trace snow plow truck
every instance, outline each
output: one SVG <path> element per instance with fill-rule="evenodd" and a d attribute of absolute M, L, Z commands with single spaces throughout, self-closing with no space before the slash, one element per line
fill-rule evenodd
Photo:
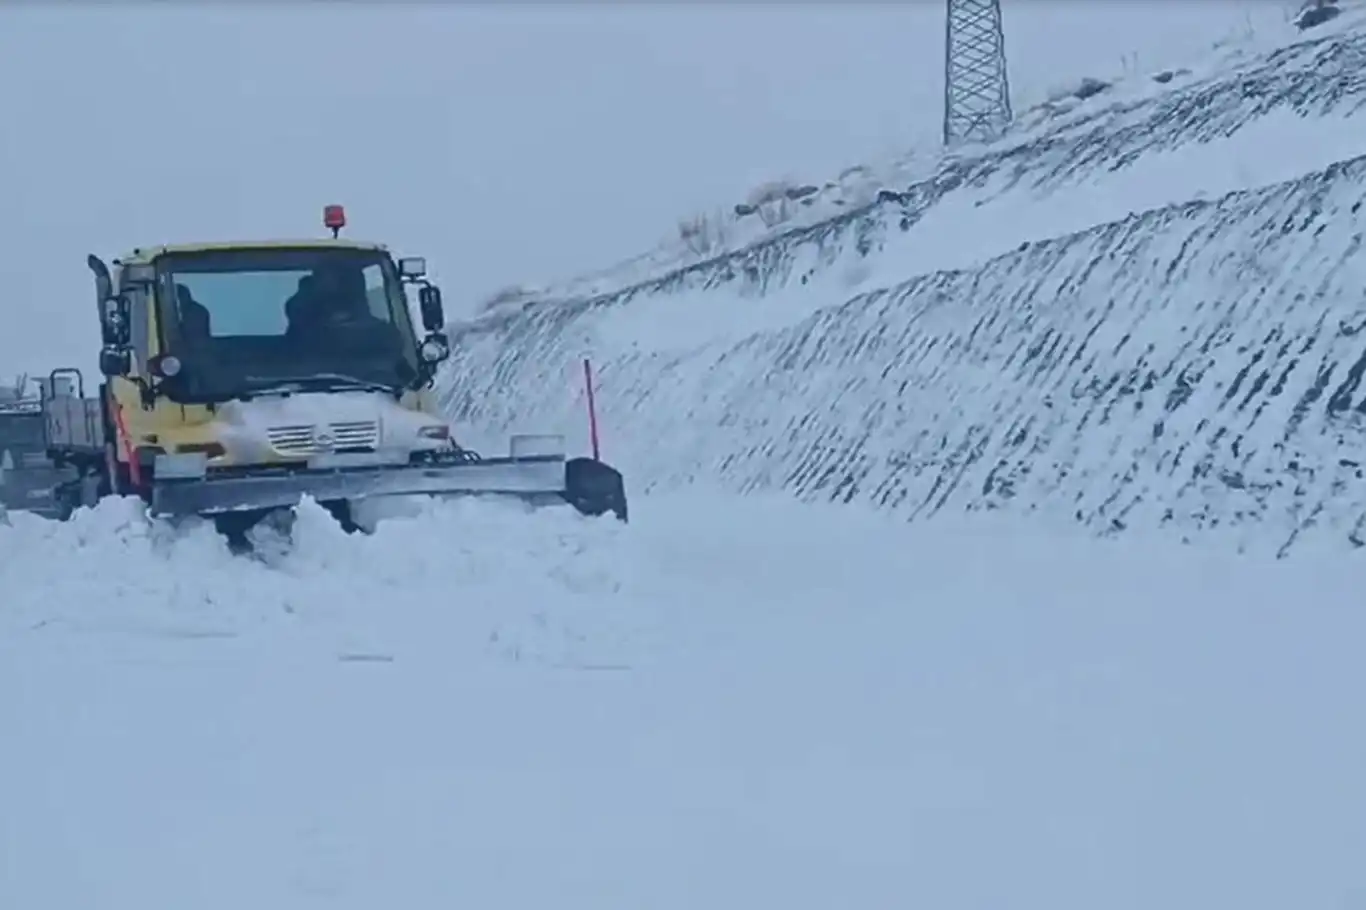
<path fill-rule="evenodd" d="M 55 369 L 43 386 L 42 407 L 47 458 L 75 475 L 53 492 L 61 518 L 108 496 L 141 496 L 153 517 L 209 517 L 234 548 L 248 548 L 246 533 L 269 515 L 291 512 L 306 496 L 318 501 L 347 531 L 358 531 L 353 505 L 369 497 L 494 495 L 571 506 L 586 515 L 628 519 L 624 483 L 619 471 L 593 457 L 568 458 L 560 435 L 513 435 L 506 454 L 488 458 L 462 446 L 436 408 L 432 387 L 436 369 L 450 354 L 440 289 L 426 278 L 425 259 L 393 257 L 384 245 L 339 238 L 346 219 L 340 206 L 327 206 L 323 219 L 332 236 L 308 240 L 185 244 L 136 249 L 109 265 L 89 255 L 102 342 L 98 363 L 104 381 L 87 397 L 84 378 L 76 369 Z M 408 293 L 414 288 L 423 334 L 417 332 Z"/>

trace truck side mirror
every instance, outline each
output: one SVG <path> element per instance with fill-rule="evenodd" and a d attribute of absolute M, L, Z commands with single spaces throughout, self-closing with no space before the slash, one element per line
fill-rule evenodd
<path fill-rule="evenodd" d="M 132 367 L 131 351 L 127 348 L 106 347 L 101 350 L 99 360 L 101 373 L 105 376 L 111 378 L 123 377 L 131 373 Z"/>
<path fill-rule="evenodd" d="M 102 341 L 106 346 L 119 347 L 127 346 L 131 339 L 131 333 L 127 300 L 121 297 L 108 297 L 101 303 L 101 317 Z"/>
<path fill-rule="evenodd" d="M 429 332 L 439 332 L 445 327 L 445 320 L 440 289 L 431 285 L 425 285 L 419 289 L 419 301 L 422 321 L 425 329 Z"/>

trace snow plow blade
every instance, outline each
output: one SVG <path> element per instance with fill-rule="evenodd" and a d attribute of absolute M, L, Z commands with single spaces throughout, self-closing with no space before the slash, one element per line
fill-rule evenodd
<path fill-rule="evenodd" d="M 512 496 L 538 504 L 567 502 L 583 514 L 593 516 L 611 513 L 624 522 L 627 518 L 624 482 L 619 472 L 604 463 L 585 458 L 567 459 L 560 454 L 485 459 L 433 464 L 374 464 L 373 458 L 332 456 L 299 468 L 204 471 L 193 458 L 177 464 L 178 456 L 158 456 L 151 491 L 151 513 L 156 516 L 216 515 L 230 512 L 294 507 L 307 495 L 320 502 L 411 495 L 457 496 L 466 495 Z"/>

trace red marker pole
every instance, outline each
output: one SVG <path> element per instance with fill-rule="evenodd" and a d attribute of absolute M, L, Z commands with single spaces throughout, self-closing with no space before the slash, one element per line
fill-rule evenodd
<path fill-rule="evenodd" d="M 595 461 L 600 460 L 600 446 L 594 392 L 592 368 L 589 358 L 585 357 L 583 361 L 583 369 L 588 411 L 592 456 Z"/>

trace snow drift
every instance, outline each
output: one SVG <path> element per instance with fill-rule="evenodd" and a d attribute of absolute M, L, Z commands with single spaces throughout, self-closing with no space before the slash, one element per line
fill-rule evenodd
<path fill-rule="evenodd" d="M 556 428 L 582 440 L 581 397 L 572 391 L 579 357 L 595 358 L 610 453 L 638 489 L 671 489 L 702 481 L 732 490 L 783 489 L 806 499 L 873 502 L 907 517 L 1000 508 L 1046 513 L 1108 534 L 1139 526 L 1228 534 L 1234 543 L 1281 551 L 1314 537 L 1345 547 L 1363 542 L 1366 497 L 1359 465 L 1365 406 L 1358 384 L 1366 367 L 1359 219 L 1366 183 L 1366 139 L 1360 131 L 1366 32 L 1352 23 L 1335 33 L 1300 41 L 1172 90 L 1113 103 L 1097 98 L 1020 136 L 943 163 L 933 178 L 886 191 L 869 207 L 595 297 L 542 300 L 452 327 L 456 355 L 441 381 L 446 404 L 458 423 L 500 434 L 521 427 Z"/>

